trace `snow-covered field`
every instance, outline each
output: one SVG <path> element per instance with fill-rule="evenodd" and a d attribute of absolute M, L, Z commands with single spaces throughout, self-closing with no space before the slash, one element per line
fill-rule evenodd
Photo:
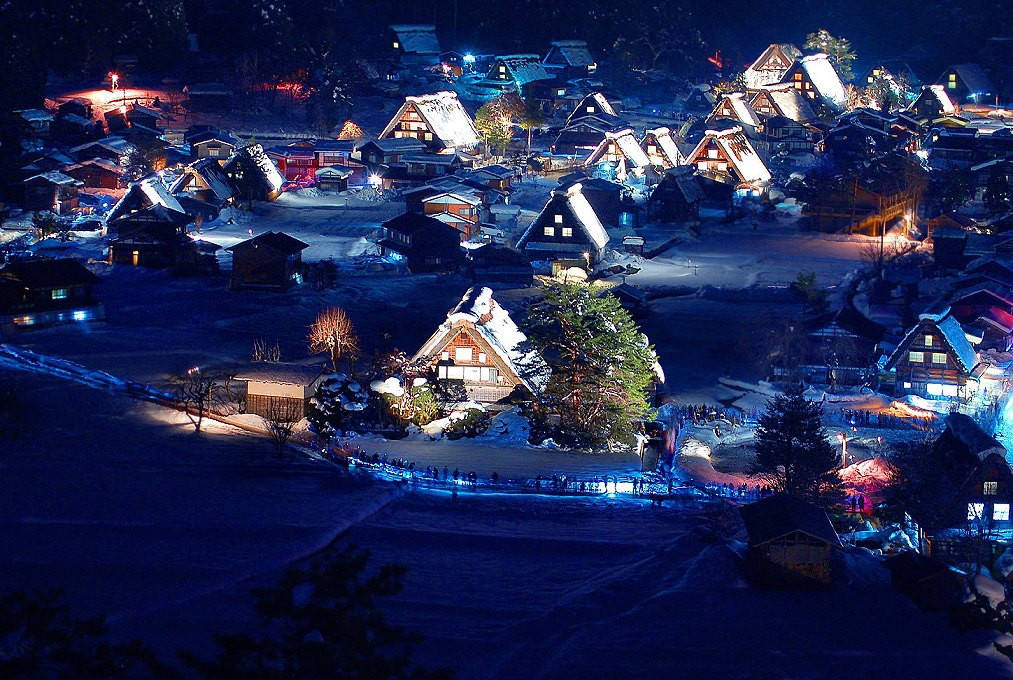
<path fill-rule="evenodd" d="M 254 620 L 248 589 L 274 581 L 284 566 L 326 546 L 336 537 L 370 550 L 378 562 L 398 562 L 407 566 L 406 591 L 383 605 L 391 620 L 425 634 L 418 659 L 432 666 L 451 666 L 459 678 L 638 677 L 666 670 L 679 677 L 771 677 L 841 678 L 861 675 L 909 677 L 1008 677 L 1010 665 L 995 659 L 985 634 L 959 634 L 946 626 L 945 616 L 921 614 L 909 600 L 889 589 L 887 573 L 870 554 L 850 554 L 845 582 L 824 593 L 769 592 L 753 589 L 743 579 L 738 557 L 722 537 L 737 532 L 733 509 L 689 503 L 658 509 L 636 500 L 485 495 L 396 492 L 392 486 L 342 474 L 323 464 L 275 461 L 267 441 L 217 424 L 196 437 L 182 416 L 102 391 L 31 374 L 3 372 L 0 379 L 16 381 L 30 408 L 25 438 L 4 443 L 0 474 L 7 482 L 0 497 L 0 578 L 8 588 L 64 587 L 76 613 L 107 612 L 114 636 L 145 637 L 169 658 L 180 647 L 208 651 L 214 631 L 251 629 Z"/>

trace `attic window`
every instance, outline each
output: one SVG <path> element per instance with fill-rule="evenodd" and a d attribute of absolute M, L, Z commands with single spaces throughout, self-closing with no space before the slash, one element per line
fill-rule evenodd
<path fill-rule="evenodd" d="M 473 352 L 471 347 L 456 347 L 455 350 L 455 361 L 469 361 L 469 362 L 473 360 Z"/>
<path fill-rule="evenodd" d="M 558 89 L 557 92 L 557 96 L 564 96 L 565 94 L 565 89 Z"/>
<path fill-rule="evenodd" d="M 555 214 L 554 216 L 554 220 L 555 224 L 562 224 L 563 222 L 563 215 L 561 214 Z"/>
<path fill-rule="evenodd" d="M 478 355 L 478 360 L 480 363 L 484 363 L 487 361 L 487 357 L 486 353 L 482 352 L 481 351 Z"/>
<path fill-rule="evenodd" d="M 985 481 L 983 484 L 983 489 L 982 493 L 986 496 L 993 496 L 997 495 L 998 489 L 998 482 L 994 481 Z"/>
<path fill-rule="evenodd" d="M 395 49 L 399 49 L 400 47 L 400 45 L 398 41 L 394 41 L 393 44 L 393 48 Z"/>
<path fill-rule="evenodd" d="M 587 106 L 586 108 L 586 112 L 589 113 L 594 113 L 594 106 Z"/>
<path fill-rule="evenodd" d="M 947 85 L 949 89 L 956 89 L 957 85 L 957 78 L 955 73 L 951 73 L 948 77 L 948 85 Z"/>
<path fill-rule="evenodd" d="M 933 336 L 928 334 L 924 336 L 924 344 L 930 348 L 933 344 Z"/>
<path fill-rule="evenodd" d="M 550 237 L 555 235 L 555 228 L 552 226 L 546 226 L 543 231 L 544 235 Z"/>
<path fill-rule="evenodd" d="M 587 66 L 587 68 L 589 73 L 591 72 L 595 72 L 597 67 L 597 63 L 593 63 Z"/>
<path fill-rule="evenodd" d="M 924 360 L 924 352 L 912 351 L 909 354 L 909 361 L 912 363 L 922 363 Z"/>

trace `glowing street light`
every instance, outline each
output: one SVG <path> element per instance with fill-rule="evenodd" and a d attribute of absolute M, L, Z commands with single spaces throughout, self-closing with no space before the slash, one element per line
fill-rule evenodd
<path fill-rule="evenodd" d="M 847 434 L 843 432 L 839 432 L 837 435 L 837 439 L 841 442 L 842 450 L 842 468 L 847 467 Z"/>
<path fill-rule="evenodd" d="M 115 93 L 119 88 L 119 74 L 115 72 L 110 72 L 108 75 L 110 82 L 110 87 L 111 91 Z"/>

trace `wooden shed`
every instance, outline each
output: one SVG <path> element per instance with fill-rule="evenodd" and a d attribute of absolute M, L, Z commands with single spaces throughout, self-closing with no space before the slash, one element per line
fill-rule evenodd
<path fill-rule="evenodd" d="M 252 364 L 235 375 L 234 380 L 247 382 L 246 399 L 246 412 L 269 418 L 282 416 L 286 419 L 298 420 L 305 416 L 309 401 L 314 395 L 324 373 L 322 366 L 310 366 L 292 363 L 274 362 L 259 362 Z"/>
<path fill-rule="evenodd" d="M 776 495 L 742 507 L 739 511 L 749 536 L 747 558 L 752 576 L 758 581 L 767 585 L 809 586 L 830 584 L 830 558 L 833 550 L 842 548 L 839 538 L 823 509 L 797 498 L 784 495 Z"/>

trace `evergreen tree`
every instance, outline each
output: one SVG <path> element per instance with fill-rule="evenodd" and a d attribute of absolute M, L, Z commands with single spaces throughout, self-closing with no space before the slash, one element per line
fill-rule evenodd
<path fill-rule="evenodd" d="M 1003 172 L 994 172 L 988 177 L 983 194 L 983 202 L 990 215 L 995 216 L 1003 213 L 1010 209 L 1013 204 L 1013 188 L 1006 176 Z"/>
<path fill-rule="evenodd" d="M 857 56 L 853 50 L 849 40 L 842 37 L 838 38 L 829 33 L 826 29 L 822 29 L 808 35 L 804 45 L 804 49 L 825 53 L 836 69 L 840 78 L 844 82 L 848 82 L 854 79 L 854 74 L 852 70 L 852 63 L 856 60 Z"/>
<path fill-rule="evenodd" d="M 823 412 L 822 404 L 807 401 L 804 397 L 801 387 L 795 387 L 771 400 L 756 429 L 754 446 L 756 453 L 752 472 L 760 476 L 774 491 L 797 497 L 828 507 L 841 499 L 841 481 L 836 472 L 841 463 L 841 457 L 831 444 L 821 423 Z"/>
<path fill-rule="evenodd" d="M 593 289 L 579 284 L 556 284 L 547 289 L 544 303 L 531 308 L 525 321 L 525 328 L 530 342 L 548 362 L 553 372 L 541 403 L 547 410 L 559 412 L 564 429 L 579 443 L 594 446 L 632 441 L 632 420 L 643 418 L 650 409 L 646 393 L 654 377 L 655 352 L 628 313 L 613 294 L 598 297 Z"/>

